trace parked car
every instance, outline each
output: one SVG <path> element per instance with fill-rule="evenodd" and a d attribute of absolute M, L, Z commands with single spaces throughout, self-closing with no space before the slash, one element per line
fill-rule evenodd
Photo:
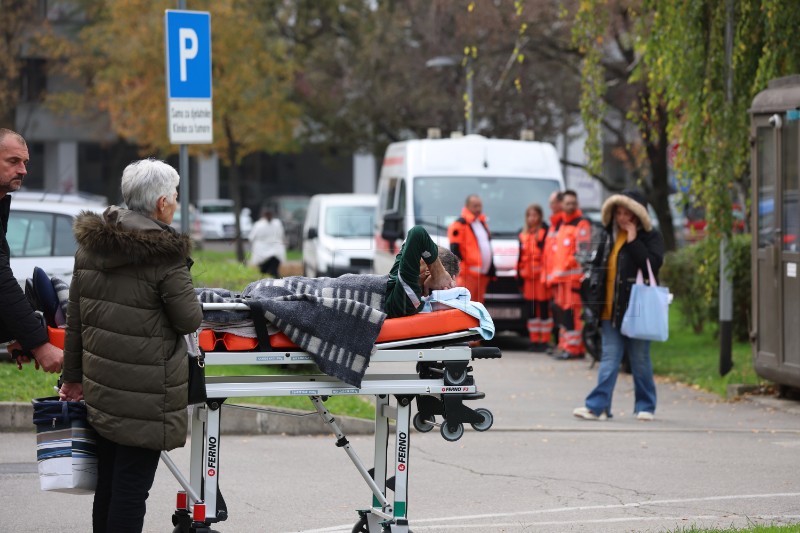
<path fill-rule="evenodd" d="M 198 208 L 200 212 L 200 219 L 203 239 L 232 239 L 236 237 L 235 232 L 236 230 L 235 225 L 234 202 L 230 199 L 216 199 L 212 200 L 202 200 L 198 202 Z M 241 211 L 239 215 L 241 234 L 243 238 L 246 238 L 252 227 L 252 221 L 250 209 L 245 207 Z"/>
<path fill-rule="evenodd" d="M 686 216 L 684 228 L 685 240 L 690 243 L 695 243 L 703 239 L 706 235 L 707 222 L 705 205 L 690 205 L 686 210 Z M 743 233 L 746 227 L 745 214 L 744 209 L 737 203 L 732 203 L 732 233 Z"/>
<path fill-rule="evenodd" d="M 287 248 L 294 250 L 298 250 L 301 248 L 303 239 L 303 226 L 306 216 L 307 210 L 311 197 L 300 195 L 281 195 L 270 198 L 265 204 L 265 206 L 271 208 L 275 217 L 283 222 Z"/>
<path fill-rule="evenodd" d="M 373 232 L 377 199 L 377 195 L 351 194 L 328 194 L 312 196 L 303 227 L 303 265 L 304 275 L 313 277 L 320 276 L 335 277 L 345 273 L 368 273 L 372 271 L 374 255 Z"/>
<path fill-rule="evenodd" d="M 192 240 L 195 249 L 202 249 L 203 245 L 203 237 L 201 221 L 196 209 L 193 204 L 189 204 L 189 211 L 190 215 L 189 226 L 189 234 Z M 180 232 L 181 230 L 181 207 L 179 202 L 173 218 L 171 226 Z"/>
<path fill-rule="evenodd" d="M 91 211 L 102 213 L 108 205 L 79 195 L 59 195 L 58 199 L 39 194 L 17 192 L 11 194 L 12 199 L 7 231 L 7 238 L 10 250 L 10 265 L 16 279 L 23 289 L 27 278 L 31 277 L 34 267 L 39 266 L 50 276 L 57 276 L 69 284 L 71 282 L 74 263 L 74 256 L 77 246 L 72 229 L 74 218 L 82 211 Z"/>

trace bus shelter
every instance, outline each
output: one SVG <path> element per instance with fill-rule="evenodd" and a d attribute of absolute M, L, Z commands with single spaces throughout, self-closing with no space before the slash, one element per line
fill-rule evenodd
<path fill-rule="evenodd" d="M 752 236 L 752 331 L 754 367 L 759 376 L 777 383 L 785 393 L 786 387 L 800 388 L 800 279 L 798 269 L 800 262 L 800 185 L 798 178 L 800 171 L 800 74 L 770 81 L 766 89 L 757 94 L 749 111 L 751 116 Z"/>

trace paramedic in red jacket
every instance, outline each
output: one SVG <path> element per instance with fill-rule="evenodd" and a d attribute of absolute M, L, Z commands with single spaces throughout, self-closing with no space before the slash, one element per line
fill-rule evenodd
<path fill-rule="evenodd" d="M 551 211 L 550 222 L 545 240 L 545 244 L 543 258 L 544 263 L 542 273 L 542 278 L 546 285 L 550 316 L 554 318 L 551 334 L 552 341 L 555 345 L 548 345 L 546 348 L 549 354 L 553 353 L 558 344 L 558 317 L 556 316 L 555 295 L 555 288 L 551 285 L 556 244 L 556 236 L 560 226 L 563 214 L 562 204 L 563 200 L 563 193 L 557 190 L 552 192 L 549 198 L 549 206 Z"/>
<path fill-rule="evenodd" d="M 461 261 L 461 269 L 456 281 L 457 285 L 465 287 L 470 291 L 472 301 L 483 302 L 485 293 L 489 280 L 494 274 L 493 256 L 491 244 L 491 234 L 486 223 L 486 218 L 482 211 L 482 201 L 478 195 L 471 194 L 467 198 L 460 217 L 448 227 L 448 236 L 451 250 Z"/>
<path fill-rule="evenodd" d="M 545 241 L 548 230 L 548 225 L 544 223 L 543 211 L 540 205 L 532 204 L 525 210 L 525 223 L 523 231 L 519 235 L 519 255 L 517 271 L 523 297 L 528 303 L 531 313 L 527 325 L 531 343 L 529 350 L 541 352 L 546 350 L 549 344 L 553 322 L 549 312 L 549 290 L 546 286 L 543 274 Z"/>
<path fill-rule="evenodd" d="M 579 208 L 577 194 L 570 189 L 563 193 L 563 214 L 560 226 L 556 235 L 551 278 L 551 285 L 556 288 L 555 303 L 557 310 L 556 318 L 559 324 L 559 351 L 555 356 L 559 359 L 583 359 L 585 350 L 582 339 L 581 301 L 579 292 L 583 273 L 582 264 L 587 261 L 591 245 L 591 225 L 588 219 L 584 218 Z"/>

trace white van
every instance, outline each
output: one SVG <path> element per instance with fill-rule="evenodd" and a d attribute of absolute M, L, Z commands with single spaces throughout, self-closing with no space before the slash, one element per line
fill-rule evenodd
<path fill-rule="evenodd" d="M 542 206 L 547 219 L 550 215 L 548 199 L 552 191 L 565 189 L 557 152 L 552 144 L 542 142 L 490 139 L 475 134 L 459 138 L 413 140 L 394 143 L 387 148 L 380 174 L 378 190 L 379 201 L 375 239 L 375 273 L 388 272 L 407 231 L 415 225 L 423 225 L 439 245 L 448 246 L 447 227 L 459 217 L 467 196 L 474 193 L 480 196 L 491 233 L 497 277 L 488 287 L 484 303 L 492 316 L 498 330 L 505 329 L 527 334 L 526 323 L 531 311 L 524 304 L 515 280 L 518 255 L 518 235 L 524 223 L 524 213 L 527 206 L 534 202 Z"/>
<path fill-rule="evenodd" d="M 307 210 L 303 230 L 303 274 L 310 277 L 322 276 L 335 277 L 345 273 L 372 273 L 374 255 L 373 236 L 374 220 L 378 196 L 366 194 L 320 194 L 312 197 Z"/>

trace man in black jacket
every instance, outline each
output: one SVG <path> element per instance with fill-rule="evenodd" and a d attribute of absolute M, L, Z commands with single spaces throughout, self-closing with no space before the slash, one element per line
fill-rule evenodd
<path fill-rule="evenodd" d="M 26 166 L 30 157 L 25 140 L 18 134 L 8 129 L 0 128 L 0 342 L 14 341 L 9 343 L 7 349 L 20 367 L 22 363 L 30 362 L 31 358 L 27 355 L 13 356 L 16 351 L 32 355 L 38 366 L 51 373 L 60 372 L 63 364 L 63 352 L 48 342 L 47 330 L 37 318 L 18 283 L 10 267 L 10 249 L 6 238 L 11 198 L 7 193 L 15 191 L 20 188 L 27 173 Z"/>

